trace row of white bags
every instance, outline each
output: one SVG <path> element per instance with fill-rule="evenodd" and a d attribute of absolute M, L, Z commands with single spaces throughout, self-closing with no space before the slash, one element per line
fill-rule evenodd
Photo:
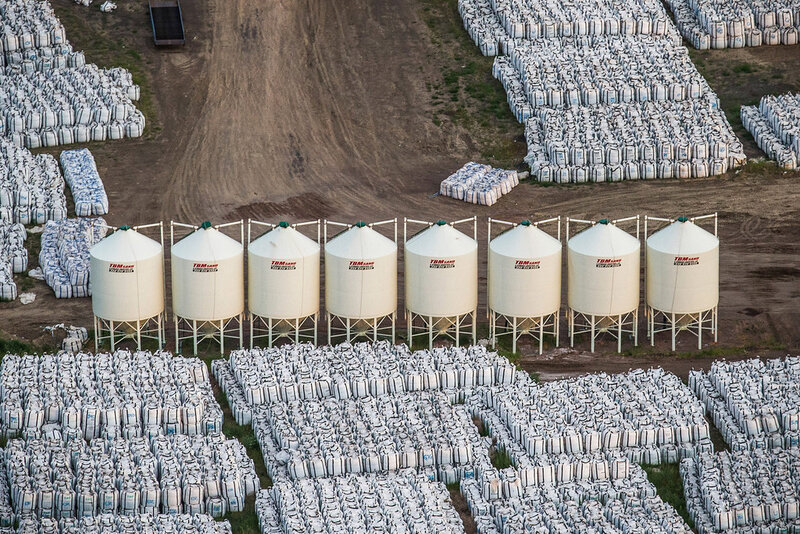
<path fill-rule="evenodd" d="M 495 59 L 494 76 L 502 81 L 504 76 L 496 71 L 512 69 L 518 71 L 530 104 L 534 107 L 563 105 L 567 106 L 624 103 L 637 101 L 697 99 L 712 92 L 707 83 L 694 66 L 685 48 L 661 37 L 647 36 L 594 36 L 581 39 L 545 39 L 515 42 L 507 57 L 502 56 Z"/>
<path fill-rule="evenodd" d="M 81 439 L 64 441 L 55 436 L 48 439 L 10 440 L 3 452 L 11 488 L 12 504 L 17 515 L 35 514 L 44 518 L 90 517 L 102 514 L 134 515 L 141 514 L 209 514 L 215 516 L 243 510 L 246 497 L 256 492 L 260 485 L 253 463 L 240 441 L 217 434 L 213 436 L 158 436 L 151 439 L 141 438 L 85 441 Z"/>
<path fill-rule="evenodd" d="M 800 6 L 796 2 L 772 0 L 768 1 L 736 0 L 732 2 L 717 0 L 666 0 L 675 16 L 676 24 L 682 34 L 698 49 L 718 48 L 737 48 L 779 44 L 796 45 L 800 26 Z"/>
<path fill-rule="evenodd" d="M 518 474 L 512 469 L 502 470 L 500 480 L 482 483 L 477 480 L 461 480 L 461 491 L 475 520 L 478 532 L 482 534 L 510 534 L 523 533 L 550 534 L 573 532 L 664 532 L 672 534 L 688 534 L 692 532 L 675 510 L 657 496 L 656 490 L 639 466 L 632 466 L 631 471 L 626 478 L 613 481 L 590 482 L 586 481 L 521 487 Z"/>
<path fill-rule="evenodd" d="M 39 262 L 47 283 L 54 291 L 56 298 L 72 298 L 87 297 L 91 295 L 89 283 L 89 248 L 105 236 L 107 231 L 105 219 L 100 218 L 77 218 L 58 221 L 48 221 L 42 234 Z"/>
<path fill-rule="evenodd" d="M 742 451 L 700 455 L 696 458 L 683 460 L 680 467 L 687 507 L 698 532 L 705 534 L 725 532 L 749 532 L 753 528 L 779 532 L 795 531 L 800 528 L 800 498 L 797 491 L 797 487 L 800 470 L 800 452 L 796 449 L 782 451 Z"/>
<path fill-rule="evenodd" d="M 455 534 L 464 532 L 464 526 L 450 499 L 450 495 L 443 484 L 432 482 L 412 471 L 385 475 L 364 475 L 293 481 L 285 479 L 277 480 L 271 489 L 262 491 L 257 495 L 256 508 L 262 534 L 276 534 L 318 532 L 349 532 L 355 534 L 424 533 Z"/>
<path fill-rule="evenodd" d="M 494 12 L 489 0 L 458 0 L 457 8 L 463 20 L 464 28 L 485 56 L 494 56 L 505 52 L 507 45 L 511 40 Z"/>
<path fill-rule="evenodd" d="M 194 514 L 168 515 L 164 514 L 154 515 L 119 516 L 105 514 L 95 517 L 63 519 L 59 521 L 51 519 L 41 519 L 29 516 L 21 518 L 17 530 L 9 529 L 8 534 L 196 534 L 234 534 L 229 521 L 216 521 L 208 515 Z M 0 529 L 0 533 L 7 534 L 4 530 Z"/>
<path fill-rule="evenodd" d="M 64 171 L 64 178 L 71 191 L 75 204 L 75 211 L 77 216 L 94 216 L 107 214 L 109 210 L 108 198 L 97 168 L 94 158 L 88 148 L 62 151 L 60 161 Z"/>
<path fill-rule="evenodd" d="M 0 372 L 0 414 L 4 433 L 37 435 L 46 424 L 55 424 L 66 437 L 80 436 L 91 439 L 101 436 L 112 438 L 120 435 L 139 436 L 143 434 L 216 434 L 222 431 L 222 411 L 214 397 L 205 364 L 197 358 L 174 357 L 168 352 L 133 352 L 118 350 L 114 354 L 60 353 L 56 355 L 7 355 L 3 360 Z"/>
<path fill-rule="evenodd" d="M 51 155 L 45 154 L 33 155 L 30 151 L 0 137 L 0 221 L 27 224 L 42 224 L 49 220 L 61 221 L 67 216 L 66 199 L 64 193 L 64 182 L 57 162 Z"/>
<path fill-rule="evenodd" d="M 488 165 L 479 164 L 474 162 L 470 162 L 441 182 L 439 194 L 472 203 L 489 206 L 494 204 L 501 196 L 510 192 L 512 188 L 519 184 L 518 172 L 511 170 L 495 169 Z"/>
<path fill-rule="evenodd" d="M 18 223 L 7 223 L 0 221 L 0 300 L 14 300 L 16 296 L 16 285 L 13 279 L 13 273 L 23 273 L 27 269 L 28 259 L 28 254 L 25 244 L 27 233 L 23 225 Z"/>
<path fill-rule="evenodd" d="M 10 51 L 48 46 L 67 43 L 63 26 L 56 16 L 49 2 L 23 2 L 16 0 L 3 0 L 0 4 L 0 41 L 2 50 L 6 52 Z"/>
<path fill-rule="evenodd" d="M 718 361 L 713 363 L 709 372 L 693 371 L 689 377 L 689 385 L 705 405 L 709 414 L 719 427 L 729 444 L 766 437 L 766 445 L 770 447 L 783 447 L 788 445 L 782 436 L 796 436 L 800 429 L 800 357 L 786 357 L 788 358 L 763 361 L 756 359 L 733 362 Z M 773 434 L 778 434 L 777 440 L 770 439 Z"/>
<path fill-rule="evenodd" d="M 563 181 L 552 179 L 553 167 L 590 167 L 588 181 L 592 180 L 592 167 L 602 165 L 607 178 L 610 168 L 633 162 L 670 162 L 673 176 L 681 177 L 688 171 L 692 176 L 713 175 L 742 165 L 746 159 L 742 146 L 724 115 L 713 101 L 703 99 L 681 102 L 653 102 L 568 108 L 560 110 L 543 108 L 525 124 L 529 150 L 526 160 L 531 166 L 532 173 L 538 177 L 543 167 L 552 181 Z M 653 171 L 668 177 L 670 167 L 655 166 L 649 171 L 637 167 L 640 177 L 655 177 Z M 632 169 L 623 168 L 621 180 L 626 174 L 633 175 Z"/>
<path fill-rule="evenodd" d="M 468 413 L 462 407 L 451 405 L 446 395 L 438 391 L 398 395 L 387 395 L 375 398 L 296 402 L 259 407 L 254 416 L 253 425 L 256 436 L 268 432 L 283 454 L 289 453 L 288 467 L 291 478 L 321 477 L 363 472 L 394 471 L 404 468 L 418 468 L 434 466 L 470 464 L 473 460 L 473 444 L 481 441 Z"/>
<path fill-rule="evenodd" d="M 631 447 L 646 447 L 671 444 L 695 443 L 710 437 L 702 405 L 676 376 L 661 369 L 652 369 L 647 371 L 637 370 L 617 375 L 597 374 L 541 384 L 519 380 L 512 386 L 485 388 L 466 400 L 469 406 L 484 406 L 491 410 L 504 422 L 512 436 L 534 457 L 538 454 L 585 453 Z"/>
<path fill-rule="evenodd" d="M 791 170 L 800 165 L 800 95 L 788 93 L 783 95 L 762 97 L 758 107 L 752 106 L 742 106 L 741 111 L 741 117 L 744 126 L 753 136 L 760 148 L 772 159 L 776 160 L 781 168 Z"/>
<path fill-rule="evenodd" d="M 505 358 L 480 346 L 460 347 L 442 347 L 431 350 L 410 351 L 406 345 L 392 345 L 387 341 L 375 343 L 363 343 L 316 347 L 311 344 L 287 345 L 267 349 L 235 350 L 231 352 L 228 362 L 249 403 L 254 405 L 293 400 L 377 396 L 385 394 L 512 383 L 517 374 L 514 366 Z M 213 363 L 212 371 L 222 364 Z"/>

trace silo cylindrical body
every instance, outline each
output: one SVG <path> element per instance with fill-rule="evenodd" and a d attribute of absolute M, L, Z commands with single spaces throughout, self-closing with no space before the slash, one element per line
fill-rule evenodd
<path fill-rule="evenodd" d="M 252 314 L 266 318 L 281 319 L 297 319 L 315 315 L 319 310 L 320 286 L 320 247 L 317 242 L 307 237 L 287 224 L 281 224 L 248 244 L 248 308 Z"/>
<path fill-rule="evenodd" d="M 640 290 L 640 240 L 612 224 L 602 221 L 572 237 L 567 243 L 568 263 L 568 304 L 570 308 L 580 313 L 597 316 L 612 316 L 625 314 L 638 309 Z"/>
<path fill-rule="evenodd" d="M 122 227 L 93 246 L 90 250 L 90 276 L 92 291 L 92 306 L 94 315 L 103 319 L 113 321 L 143 321 L 161 314 L 164 310 L 164 265 L 162 244 L 149 238 L 130 228 Z"/>
<path fill-rule="evenodd" d="M 325 300 L 327 312 L 338 317 L 350 319 L 373 319 L 395 314 L 397 305 L 397 244 L 368 226 L 360 223 L 341 233 L 325 244 Z"/>
<path fill-rule="evenodd" d="M 559 312 L 561 300 L 562 247 L 561 242 L 535 226 L 524 223 L 501 234 L 489 243 L 488 268 L 488 290 L 489 306 L 492 311 L 510 317 L 524 318 L 544 316 Z"/>
<path fill-rule="evenodd" d="M 406 308 L 413 313 L 424 316 L 439 317 L 452 317 L 474 312 L 477 307 L 478 265 L 477 258 L 478 246 L 475 240 L 449 225 L 440 221 L 407 240 L 405 247 L 405 290 Z"/>
<path fill-rule="evenodd" d="M 682 218 L 650 236 L 646 244 L 646 298 L 648 306 L 666 313 L 686 314 L 702 312 L 717 307 L 719 299 L 719 241 L 717 237 L 692 222 Z"/>
<path fill-rule="evenodd" d="M 173 313 L 179 317 L 190 320 L 207 321 L 219 321 L 237 316 L 244 311 L 244 292 L 243 249 L 242 244 L 205 223 L 203 226 L 174 244 L 171 251 L 172 296 Z"/>

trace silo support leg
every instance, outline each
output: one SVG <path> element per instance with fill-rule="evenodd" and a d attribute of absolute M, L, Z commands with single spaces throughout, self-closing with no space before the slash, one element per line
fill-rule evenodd
<path fill-rule="evenodd" d="M 95 353 L 99 352 L 98 351 L 98 338 L 100 334 L 99 328 L 98 327 L 98 323 L 97 316 L 94 316 L 93 319 L 94 335 L 94 339 Z"/>
<path fill-rule="evenodd" d="M 477 316 L 476 318 L 477 311 L 473 311 L 472 314 L 472 343 L 474 346 L 477 342 L 477 329 L 476 331 Z"/>
<path fill-rule="evenodd" d="M 111 333 L 110 340 L 110 344 L 111 352 L 114 352 L 115 348 L 114 329 L 114 321 L 110 321 L 110 335 Z"/>
<path fill-rule="evenodd" d="M 433 334 L 433 327 L 432 318 L 430 315 L 428 318 L 429 344 L 429 350 L 432 350 Z"/>
<path fill-rule="evenodd" d="M 702 341 L 703 319 L 704 315 L 702 311 L 698 316 L 698 350 L 702 350 Z"/>
<path fill-rule="evenodd" d="M 141 351 L 141 321 L 137 320 L 136 332 L 137 336 L 137 349 Z"/>
<path fill-rule="evenodd" d="M 618 318 L 618 353 L 621 353 L 622 337 L 622 333 L 623 317 L 621 314 Z"/>
<path fill-rule="evenodd" d="M 197 349 L 198 345 L 197 336 L 197 331 L 196 320 L 193 320 L 192 330 L 193 340 L 193 352 L 196 357 L 197 354 Z"/>
<path fill-rule="evenodd" d="M 456 328 L 455 335 L 455 339 L 456 347 L 459 347 L 460 337 L 460 327 L 461 317 L 456 316 L 455 327 Z"/>
<path fill-rule="evenodd" d="M 373 322 L 373 342 L 377 344 L 378 338 L 378 319 L 374 319 Z"/>
<path fill-rule="evenodd" d="M 539 339 L 539 354 L 541 355 L 543 352 L 543 343 L 544 329 L 544 325 L 545 319 L 541 317 L 539 325 L 540 326 Z M 516 353 L 516 336 L 515 339 L 515 348 L 514 352 Z"/>
<path fill-rule="evenodd" d="M 638 347 L 638 308 L 634 311 L 633 320 L 633 328 L 634 342 L 634 346 Z"/>
<path fill-rule="evenodd" d="M 595 318 L 593 314 L 591 317 L 591 350 L 590 352 L 594 353 L 595 349 Z"/>
<path fill-rule="evenodd" d="M 676 345 L 675 341 L 676 337 L 675 318 L 675 314 L 671 312 L 671 335 L 672 337 L 671 346 L 673 353 L 675 350 L 675 345 Z"/>

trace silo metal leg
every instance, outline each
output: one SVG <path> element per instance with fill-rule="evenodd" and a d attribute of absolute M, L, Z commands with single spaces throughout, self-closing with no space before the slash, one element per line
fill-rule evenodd
<path fill-rule="evenodd" d="M 97 316 L 93 316 L 94 337 L 94 341 L 95 353 L 99 352 L 98 351 L 98 342 L 99 332 Z"/>
<path fill-rule="evenodd" d="M 702 338 L 703 320 L 703 316 L 704 316 L 703 312 L 702 312 L 698 314 L 698 350 L 701 350 L 702 346 Z"/>
<path fill-rule="evenodd" d="M 163 347 L 164 339 L 164 334 L 163 330 L 164 326 L 163 315 L 159 314 L 157 321 L 158 335 L 158 339 L 159 351 Z"/>
<path fill-rule="evenodd" d="M 650 308 L 648 318 L 648 330 L 651 343 L 651 346 L 654 346 L 655 322 L 655 310 L 651 309 Z"/>
<path fill-rule="evenodd" d="M 114 352 L 115 348 L 114 331 L 114 321 L 110 321 L 110 334 L 111 332 L 110 341 L 110 347 L 112 352 Z"/>
<path fill-rule="evenodd" d="M 461 317 L 457 316 L 456 318 L 455 325 L 455 339 L 456 347 L 459 347 L 460 337 L 460 325 Z"/>
<path fill-rule="evenodd" d="M 350 344 L 351 339 L 351 335 L 350 318 L 346 318 L 346 342 Z"/>
<path fill-rule="evenodd" d="M 595 316 L 591 314 L 591 352 L 594 353 L 595 347 Z"/>
<path fill-rule="evenodd" d="M 428 319 L 429 343 L 429 350 L 432 350 L 433 334 L 433 328 L 432 317 L 428 315 Z"/>
<path fill-rule="evenodd" d="M 193 345 L 194 354 L 196 357 L 197 353 L 197 348 L 198 344 L 197 337 L 197 331 L 196 320 L 193 320 L 192 323 Z"/>
<path fill-rule="evenodd" d="M 413 316 L 409 313 L 407 309 L 405 313 L 406 315 L 407 326 L 408 334 L 408 344 L 410 350 L 413 345 L 412 324 Z"/>
<path fill-rule="evenodd" d="M 178 318 L 177 319 L 177 316 L 174 317 L 175 335 L 176 353 L 180 353 L 179 340 Z"/>
<path fill-rule="evenodd" d="M 544 325 L 544 321 L 545 321 L 544 317 L 542 317 L 539 324 L 540 328 L 539 339 L 539 354 L 541 355 L 543 352 L 543 347 Z M 516 346 L 516 336 L 515 338 L 515 348 Z M 516 352 L 516 350 L 513 351 Z"/>
<path fill-rule="evenodd" d="M 622 315 L 619 315 L 618 322 L 618 353 L 621 353 L 622 337 L 622 328 L 623 322 Z"/>
<path fill-rule="evenodd" d="M 391 319 L 392 323 L 391 327 L 392 337 L 392 345 L 393 343 L 394 345 L 396 336 L 395 337 L 396 319 L 396 312 L 393 312 Z"/>
<path fill-rule="evenodd" d="M 317 346 L 318 344 L 318 336 L 317 327 L 318 321 L 317 323 L 318 316 L 316 313 L 313 318 L 313 323 L 314 335 L 313 333 L 314 341 L 314 345 Z"/>
<path fill-rule="evenodd" d="M 240 314 L 239 317 L 239 344 L 238 349 L 242 349 L 244 345 L 243 344 L 243 322 L 244 318 L 242 314 Z"/>
<path fill-rule="evenodd" d="M 299 331 L 300 319 L 296 317 L 295 322 L 295 344 L 299 344 Z"/>
<path fill-rule="evenodd" d="M 672 336 L 671 344 L 672 350 L 674 353 L 675 349 L 675 340 L 676 336 L 675 323 L 675 314 L 671 312 L 671 338 Z"/>
<path fill-rule="evenodd" d="M 634 342 L 634 346 L 638 348 L 638 308 L 634 311 L 633 320 L 633 326 Z"/>
<path fill-rule="evenodd" d="M 377 340 L 378 332 L 378 320 L 377 318 L 373 320 L 373 340 L 376 344 Z"/>
<path fill-rule="evenodd" d="M 560 319 L 559 315 L 560 315 L 557 311 L 553 316 L 556 337 L 555 344 L 556 347 L 559 347 L 560 343 Z"/>
<path fill-rule="evenodd" d="M 570 309 L 568 319 L 568 326 L 570 338 L 570 347 L 573 348 L 574 346 L 574 313 L 572 309 Z"/>
<path fill-rule="evenodd" d="M 137 349 L 141 351 L 141 321 L 137 319 L 137 326 L 136 330 L 137 336 Z"/>
<path fill-rule="evenodd" d="M 476 322 L 477 323 L 476 311 L 472 311 L 472 343 L 474 346 L 477 342 Z"/>
<path fill-rule="evenodd" d="M 326 314 L 327 318 L 327 332 L 328 344 L 331 345 L 331 315 L 332 314 L 328 313 Z"/>

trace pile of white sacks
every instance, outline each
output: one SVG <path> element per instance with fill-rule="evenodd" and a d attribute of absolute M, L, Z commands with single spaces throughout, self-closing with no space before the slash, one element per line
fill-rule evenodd
<path fill-rule="evenodd" d="M 0 534 L 141 534 L 164 533 L 187 534 L 234 534 L 228 521 L 216 521 L 208 515 L 153 515 L 119 516 L 105 514 L 94 517 L 79 518 L 69 518 L 58 521 L 51 519 L 41 519 L 34 516 L 27 516 L 21 519 L 16 530 L 10 529 L 6 531 L 0 528 Z"/>
<path fill-rule="evenodd" d="M 127 515 L 150 514 L 206 514 L 219 517 L 229 511 L 243 511 L 246 497 L 255 493 L 260 486 L 253 462 L 240 442 L 217 434 L 210 436 L 165 436 L 104 439 L 95 439 L 87 442 L 80 438 L 63 441 L 56 428 L 46 439 L 11 439 L 3 451 L 11 489 L 12 504 L 17 517 L 30 514 L 52 519 L 93 517 L 102 514 Z"/>
<path fill-rule="evenodd" d="M 680 467 L 688 511 L 699 534 L 767 532 L 797 532 L 800 528 L 800 498 L 797 493 L 800 482 L 800 451 L 796 448 L 786 450 L 770 451 L 761 450 L 726 452 L 699 455 L 682 461 Z"/>
<path fill-rule="evenodd" d="M 60 157 L 61 164 L 64 170 L 64 179 L 70 188 L 75 204 L 75 211 L 77 216 L 95 216 L 107 214 L 109 209 L 108 198 L 101 179 L 93 156 L 87 148 L 63 151 Z"/>
<path fill-rule="evenodd" d="M 0 300 L 15 300 L 17 295 L 17 288 L 12 274 L 25 272 L 28 262 L 28 252 L 24 245 L 27 235 L 24 225 L 18 223 L 8 223 L 0 222 Z"/>
<path fill-rule="evenodd" d="M 775 96 L 763 96 L 758 106 L 742 106 L 741 111 L 741 117 L 743 125 L 752 135 L 760 148 L 783 169 L 790 170 L 796 169 L 800 163 L 800 94 L 790 94 Z"/>
<path fill-rule="evenodd" d="M 458 478 L 457 468 L 473 462 L 473 445 L 481 441 L 468 413 L 462 407 L 452 405 L 443 392 L 423 392 L 414 394 L 388 395 L 358 399 L 294 402 L 264 406 L 256 411 L 253 423 L 255 434 L 262 441 L 273 439 L 279 450 L 289 452 L 288 469 L 291 478 L 296 479 L 342 475 L 346 473 L 375 473 L 402 469 L 447 468 L 453 472 L 452 478 Z"/>
<path fill-rule="evenodd" d="M 692 371 L 689 377 L 689 384 L 703 403 L 709 415 L 732 450 L 794 448 L 800 447 L 800 357 L 786 357 L 788 358 L 763 361 L 756 359 L 733 362 L 718 361 L 713 363 L 710 372 Z"/>
<path fill-rule="evenodd" d="M 400 473 L 385 475 L 352 475 L 322 479 L 310 479 L 295 481 L 284 479 L 277 480 L 271 489 L 260 491 L 255 502 L 262 534 L 272 534 L 327 532 L 349 532 L 362 534 L 419 533 L 456 534 L 464 532 L 464 526 L 450 499 L 450 495 L 443 484 L 431 481 L 408 470 Z"/>
<path fill-rule="evenodd" d="M 800 4 L 795 0 L 701 0 L 666 0 L 675 16 L 677 26 L 683 36 L 699 49 L 739 48 L 766 45 L 797 45 L 800 28 Z"/>
<path fill-rule="evenodd" d="M 511 386 L 482 388 L 465 401 L 475 417 L 481 418 L 489 431 L 498 436 L 500 445 L 508 449 L 512 457 L 551 455 L 593 454 L 602 451 L 623 451 L 634 463 L 676 463 L 680 457 L 693 455 L 696 449 L 713 451 L 702 405 L 676 376 L 661 369 L 652 369 L 647 371 L 637 370 L 617 375 L 597 374 L 540 384 L 520 378 Z"/>
<path fill-rule="evenodd" d="M 2 124 L 0 134 L 11 139 L 16 145 L 33 148 L 63 144 L 141 136 L 145 125 L 144 116 L 132 103 L 139 98 L 139 88 L 133 84 L 130 73 L 123 69 L 102 69 L 93 64 L 86 64 L 82 53 L 73 51 L 66 38 L 64 30 L 48 2 L 3 1 L 0 7 L 0 51 L 5 74 L 0 81 L 0 117 Z"/>
<path fill-rule="evenodd" d="M 66 199 L 64 193 L 64 183 L 58 164 L 54 158 L 47 154 L 33 155 L 28 149 L 22 148 L 0 137 L 0 221 L 27 224 L 42 224 L 49 220 L 59 221 L 65 219 L 67 214 Z"/>
<path fill-rule="evenodd" d="M 620 2 L 613 0 L 586 3 L 560 2 L 531 3 L 525 0 L 493 0 L 487 5 L 480 0 L 460 0 L 459 8 L 467 30 L 486 55 L 497 55 L 492 72 L 505 88 L 509 105 L 517 120 L 525 123 L 528 154 L 525 159 L 537 180 L 562 183 L 597 182 L 644 179 L 704 177 L 718 175 L 744 164 L 744 151 L 708 85 L 692 63 L 676 29 L 661 2 L 646 0 Z M 649 152 L 652 140 L 675 146 L 693 137 L 703 137 L 703 143 L 721 141 L 727 147 L 725 156 L 681 156 Z M 600 149 L 620 141 L 630 142 L 638 157 L 623 159 L 600 157 Z M 545 146 L 544 133 L 553 130 L 561 145 L 555 151 Z M 582 157 L 586 150 L 598 150 L 591 160 Z"/>
<path fill-rule="evenodd" d="M 704 177 L 717 175 L 742 165 L 746 158 L 741 145 L 724 116 L 720 112 L 715 98 L 705 97 L 695 100 L 617 104 L 588 107 L 571 107 L 567 109 L 539 108 L 535 117 L 526 121 L 526 136 L 529 151 L 526 161 L 540 181 L 569 182 L 595 182 L 646 179 Z"/>
<path fill-rule="evenodd" d="M 606 474 L 603 479 L 577 481 L 524 483 L 520 473 L 513 468 L 478 475 L 475 479 L 461 481 L 461 489 L 480 534 L 521 533 L 542 534 L 576 532 L 647 532 L 677 534 L 688 534 L 692 532 L 674 508 L 657 496 L 656 488 L 648 481 L 645 473 L 639 466 L 631 465 L 629 470 L 616 476 Z"/>
<path fill-rule="evenodd" d="M 5 355 L 0 372 L 0 415 L 3 434 L 9 436 L 41 437 L 46 432 L 57 432 L 66 439 L 81 437 L 85 439 L 188 434 L 192 435 L 220 433 L 222 428 L 222 411 L 214 398 L 205 364 L 200 359 L 176 357 L 167 352 L 133 352 L 119 350 L 112 354 L 62 353 L 55 355 Z"/>
<path fill-rule="evenodd" d="M 490 166 L 473 162 L 470 162 L 441 182 L 439 194 L 475 204 L 490 206 L 496 203 L 501 196 L 510 192 L 519 182 L 518 171 L 512 170 L 495 169 Z"/>
<path fill-rule="evenodd" d="M 311 344 L 285 345 L 281 347 L 232 351 L 228 360 L 215 360 L 212 364 L 212 371 L 227 395 L 232 396 L 226 388 L 239 389 L 243 401 L 252 406 L 301 400 L 334 398 L 338 400 L 418 391 L 463 389 L 483 385 L 511 384 L 517 375 L 516 368 L 505 358 L 480 346 L 460 347 L 442 347 L 431 350 L 411 351 L 407 345 L 393 345 L 386 341 L 375 343 L 342 344 L 334 346 L 315 346 Z M 248 424 L 246 413 L 236 420 L 241 424 Z"/>
<path fill-rule="evenodd" d="M 107 231 L 105 220 L 101 218 L 76 218 L 59 221 L 48 221 L 42 234 L 39 264 L 47 283 L 54 291 L 56 298 L 74 298 L 90 296 L 90 266 L 89 249 L 105 235 Z"/>

